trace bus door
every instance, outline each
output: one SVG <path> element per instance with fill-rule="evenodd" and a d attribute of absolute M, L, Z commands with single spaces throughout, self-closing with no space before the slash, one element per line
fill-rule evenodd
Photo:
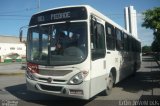
<path fill-rule="evenodd" d="M 106 53 L 105 40 L 105 33 L 104 28 L 105 22 L 102 20 L 94 16 L 91 16 L 91 22 L 90 20 L 91 24 L 90 26 L 91 30 L 91 45 L 90 43 L 91 47 L 91 77 L 90 75 L 91 79 L 91 83 L 90 81 L 91 86 L 90 93 L 91 93 L 90 96 L 93 96 L 106 88 L 106 83 L 105 79 L 106 71 L 105 72 L 106 66 L 106 62 L 105 57 Z"/>

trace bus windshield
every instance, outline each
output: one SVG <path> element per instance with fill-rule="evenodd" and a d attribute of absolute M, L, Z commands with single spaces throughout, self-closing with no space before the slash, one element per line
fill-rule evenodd
<path fill-rule="evenodd" d="M 87 56 L 87 23 L 85 22 L 67 22 L 63 23 L 46 25 L 42 25 L 34 27 L 29 28 L 28 32 L 27 52 L 27 60 L 34 63 L 44 65 L 66 65 L 79 63 L 83 61 L 84 61 Z"/>

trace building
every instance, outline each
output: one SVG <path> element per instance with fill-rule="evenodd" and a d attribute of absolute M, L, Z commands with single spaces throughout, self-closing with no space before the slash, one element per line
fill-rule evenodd
<path fill-rule="evenodd" d="M 26 55 L 26 46 L 25 44 L 20 42 L 19 39 L 19 37 L 11 36 L 6 36 L 0 35 L 0 62 L 8 62 L 23 61 L 21 60 L 25 59 Z"/>

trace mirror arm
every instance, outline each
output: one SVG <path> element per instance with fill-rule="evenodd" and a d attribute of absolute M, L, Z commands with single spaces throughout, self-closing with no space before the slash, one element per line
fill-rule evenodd
<path fill-rule="evenodd" d="M 21 29 L 26 28 L 29 26 L 27 25 L 25 26 L 20 27 L 19 32 L 19 36 L 20 42 L 22 42 L 23 32 L 23 30 Z"/>

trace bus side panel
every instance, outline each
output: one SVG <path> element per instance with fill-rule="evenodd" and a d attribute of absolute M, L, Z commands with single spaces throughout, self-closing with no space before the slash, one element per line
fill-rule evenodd
<path fill-rule="evenodd" d="M 91 62 L 92 69 L 91 72 L 91 87 L 90 91 L 91 89 L 90 93 L 90 97 L 92 97 L 102 91 L 106 88 L 106 78 L 107 76 L 105 68 L 104 70 L 105 59 L 103 58 L 104 59 L 99 59 Z"/>

